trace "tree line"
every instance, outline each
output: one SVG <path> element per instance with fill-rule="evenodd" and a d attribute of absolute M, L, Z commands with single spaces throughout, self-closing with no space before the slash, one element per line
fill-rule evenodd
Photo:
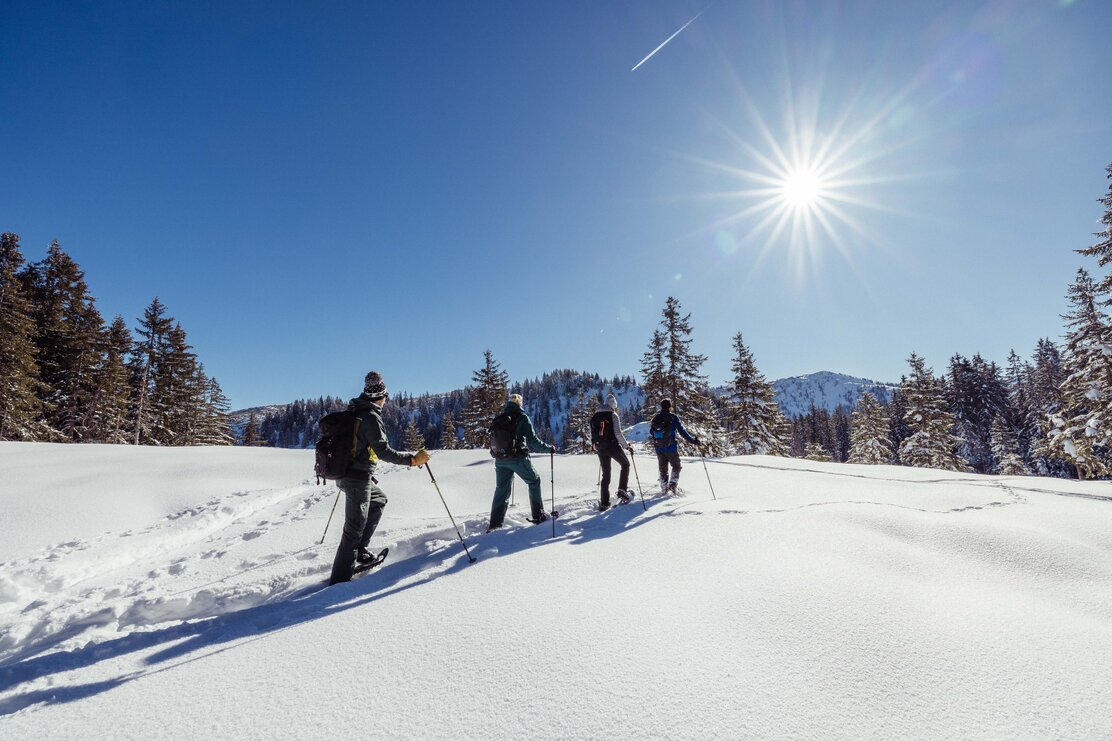
<path fill-rule="evenodd" d="M 8 231 L 0 236 L 0 395 L 0 440 L 169 445 L 228 445 L 234 440 L 227 416 L 229 404 L 216 379 L 208 375 L 187 341 L 186 332 L 156 296 L 146 308 L 133 333 L 120 315 L 106 325 L 79 265 L 55 239 L 40 262 L 28 263 L 23 256 L 18 235 Z"/>

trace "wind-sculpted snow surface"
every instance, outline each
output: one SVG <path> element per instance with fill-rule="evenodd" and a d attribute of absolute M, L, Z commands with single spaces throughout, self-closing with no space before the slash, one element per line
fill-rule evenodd
<path fill-rule="evenodd" d="M 681 496 L 663 497 L 655 488 L 653 458 L 636 457 L 646 502 L 595 511 L 597 463 L 594 457 L 537 457 L 548 506 L 555 473 L 557 525 L 528 526 L 525 488 L 518 482 L 506 530 L 483 534 L 493 486 L 493 466 L 483 450 L 437 453 L 431 462 L 446 499 L 478 562 L 470 566 L 426 472 L 387 466 L 378 478 L 391 500 L 372 546 L 392 549 L 386 564 L 348 584 L 324 588 L 343 518 L 342 504 L 320 546 L 336 489 L 310 484 L 308 451 L 104 449 L 114 465 L 99 463 L 87 447 L 0 443 L 0 461 L 20 460 L 23 475 L 0 480 L 4 540 L 15 521 L 23 531 L 0 567 L 0 738 L 136 737 L 153 738 L 368 738 L 1109 737 L 1112 682 L 1112 498 L 1106 484 L 978 476 L 909 468 L 853 466 L 754 456 L 707 462 L 717 499 L 698 458 L 685 465 Z M 121 528 L 100 528 L 99 509 L 117 512 Z M 144 470 L 142 487 L 130 480 L 136 466 Z M 158 513 L 138 524 L 134 511 Z"/>

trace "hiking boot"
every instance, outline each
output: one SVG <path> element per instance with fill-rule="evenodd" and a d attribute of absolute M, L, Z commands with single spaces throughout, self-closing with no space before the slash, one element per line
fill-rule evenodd
<path fill-rule="evenodd" d="M 678 482 L 676 481 L 670 481 L 668 484 L 667 489 L 669 493 L 674 494 L 677 492 Z"/>
<path fill-rule="evenodd" d="M 633 499 L 632 493 L 628 490 L 618 490 L 616 494 L 620 501 L 620 504 L 627 504 L 634 500 Z"/>
<path fill-rule="evenodd" d="M 598 509 L 600 512 L 604 512 L 608 510 L 611 506 L 609 502 L 603 501 L 599 501 L 598 505 Z"/>
<path fill-rule="evenodd" d="M 549 517 L 547 513 L 541 512 L 537 517 L 533 518 L 528 518 L 528 521 L 535 525 L 540 524 L 547 521 Z"/>
<path fill-rule="evenodd" d="M 362 564 L 366 564 L 372 562 L 375 558 L 375 554 L 373 554 L 368 550 L 364 548 L 360 548 L 356 558 L 357 563 Z"/>

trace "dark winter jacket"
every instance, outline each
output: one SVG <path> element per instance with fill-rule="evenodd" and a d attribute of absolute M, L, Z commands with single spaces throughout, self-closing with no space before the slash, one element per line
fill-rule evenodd
<path fill-rule="evenodd" d="M 405 451 L 396 451 L 390 447 L 380 409 L 370 400 L 362 395 L 351 401 L 349 406 L 355 413 L 357 426 L 355 452 L 347 472 L 348 477 L 367 479 L 374 473 L 378 461 L 382 460 L 401 465 L 411 465 L 414 453 Z"/>
<path fill-rule="evenodd" d="M 513 449 L 523 451 L 529 450 L 542 453 L 555 452 L 556 448 L 545 443 L 536 436 L 533 424 L 530 418 L 519 405 L 511 401 L 507 401 L 503 408 L 501 413 L 509 413 L 517 418 L 517 429 L 515 435 Z"/>
<path fill-rule="evenodd" d="M 669 412 L 660 411 L 653 419 L 650 424 L 650 429 L 661 429 L 670 430 L 671 434 L 666 436 L 672 440 L 671 444 L 663 446 L 654 445 L 656 452 L 661 453 L 678 452 L 678 442 L 676 439 L 676 434 L 682 435 L 688 442 L 696 443 L 696 439 L 688 433 L 676 415 Z"/>
<path fill-rule="evenodd" d="M 592 444 L 598 444 L 600 448 L 614 448 L 625 449 L 628 445 L 623 433 L 620 419 L 618 413 L 608 406 L 604 404 L 594 415 L 591 422 Z M 612 436 L 602 435 L 602 428 L 604 424 L 614 432 Z"/>

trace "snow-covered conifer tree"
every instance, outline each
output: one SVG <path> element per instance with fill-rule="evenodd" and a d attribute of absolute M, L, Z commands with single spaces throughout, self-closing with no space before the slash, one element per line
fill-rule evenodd
<path fill-rule="evenodd" d="M 1061 387 L 1062 410 L 1050 414 L 1045 447 L 1073 465 L 1079 478 L 1085 479 L 1105 476 L 1111 469 L 1109 457 L 1112 438 L 1112 335 L 1106 317 L 1099 307 L 1102 298 L 1093 280 L 1084 269 L 1080 269 L 1068 292 L 1071 308 L 1065 316 L 1067 331 L 1063 364 L 1064 377 Z"/>
<path fill-rule="evenodd" d="M 447 409 L 443 415 L 441 421 L 441 448 L 445 450 L 454 450 L 458 448 L 458 435 L 455 423 L 452 416 L 451 409 Z"/>
<path fill-rule="evenodd" d="M 97 377 L 100 365 L 104 324 L 88 288 L 83 271 L 56 239 L 48 249 L 46 257 L 24 272 L 23 279 L 33 301 L 40 379 L 45 385 L 43 402 L 46 423 L 67 441 L 88 440 L 87 415 L 92 405 L 98 383 Z"/>
<path fill-rule="evenodd" d="M 109 443 L 126 444 L 129 440 L 125 423 L 131 401 L 131 386 L 127 363 L 127 357 L 133 347 L 133 339 L 122 317 L 117 315 L 103 337 L 103 356 L 98 374 L 98 382 L 94 402 L 90 407 L 91 421 L 89 427 L 92 440 Z"/>
<path fill-rule="evenodd" d="M 567 427 L 567 452 L 581 454 L 592 452 L 590 421 L 597 407 L 597 399 L 594 394 L 587 396 L 582 386 L 579 390 L 576 402 L 569 412 Z"/>
<path fill-rule="evenodd" d="M 426 443 L 424 437 L 418 428 L 415 419 L 411 419 L 406 427 L 405 438 L 405 448 L 408 450 L 417 450 L 425 447 Z"/>
<path fill-rule="evenodd" d="M 961 441 L 952 434 L 955 419 L 946 409 L 946 404 L 941 383 L 918 355 L 912 353 L 908 360 L 912 372 L 900 386 L 907 400 L 905 420 L 912 434 L 901 444 L 899 453 L 901 464 L 910 466 L 962 471 L 968 470 L 966 464 L 954 451 Z"/>
<path fill-rule="evenodd" d="M 851 445 L 847 462 L 853 463 L 877 465 L 890 463 L 892 458 L 892 444 L 889 436 L 890 424 L 888 412 L 871 392 L 864 392 L 860 398 L 856 408 L 852 415 L 851 434 Z"/>
<path fill-rule="evenodd" d="M 18 235 L 9 232 L 0 235 L 0 345 L 3 349 L 0 353 L 0 440 L 34 440 L 42 438 L 45 430 L 39 419 L 41 411 L 39 371 L 36 359 L 35 324 L 32 314 L 33 309 L 23 283 L 17 277 L 25 262 L 20 249 Z"/>
<path fill-rule="evenodd" d="M 1014 433 L 1008 426 L 1003 415 L 998 415 L 993 422 L 991 438 L 992 453 L 996 466 L 995 472 L 1001 475 L 1015 476 L 1028 474 L 1027 468 L 1017 451 L 1016 438 Z"/>
<path fill-rule="evenodd" d="M 734 359 L 731 366 L 732 378 L 728 386 L 730 394 L 727 401 L 729 436 L 732 449 L 741 454 L 786 455 L 789 441 L 781 437 L 785 421 L 774 399 L 774 391 L 756 367 L 752 352 L 745 346 L 741 332 L 733 337 Z"/>
<path fill-rule="evenodd" d="M 145 310 L 136 333 L 139 338 L 131 354 L 131 372 L 135 405 L 131 420 L 131 425 L 134 436 L 133 444 L 150 443 L 154 442 L 152 435 L 153 426 L 150 400 L 156 363 L 163 353 L 167 335 L 174 323 L 173 318 L 167 315 L 165 307 L 156 296 Z"/>
<path fill-rule="evenodd" d="M 508 375 L 494 359 L 490 350 L 485 350 L 484 355 L 484 366 L 473 373 L 472 379 L 475 384 L 470 390 L 470 398 L 462 420 L 467 446 L 471 448 L 482 448 L 487 446 L 489 441 L 489 426 L 492 419 L 501 409 L 507 398 Z"/>

